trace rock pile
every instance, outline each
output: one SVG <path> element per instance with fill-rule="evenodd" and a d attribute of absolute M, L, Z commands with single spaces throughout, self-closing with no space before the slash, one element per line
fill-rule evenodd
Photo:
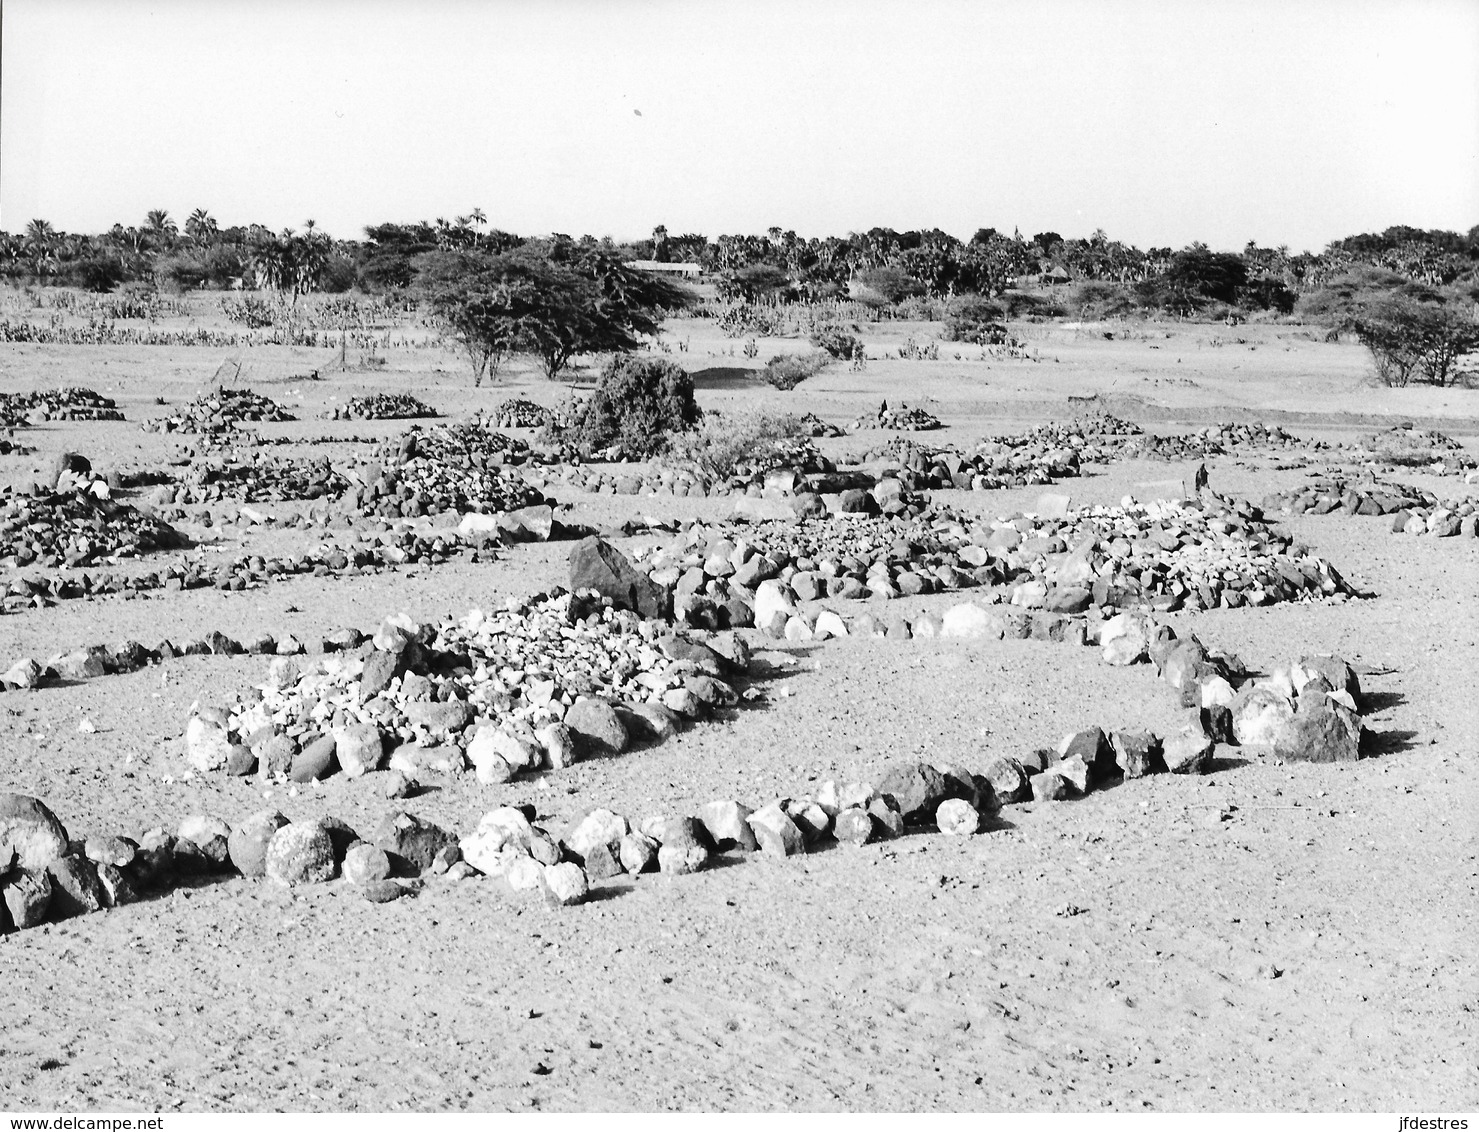
<path fill-rule="evenodd" d="M 815 438 L 834 438 L 846 435 L 846 430 L 839 426 L 823 420 L 813 412 L 807 412 L 800 417 L 800 423 L 803 434 Z"/>
<path fill-rule="evenodd" d="M 980 774 L 952 764 L 908 761 L 892 763 L 874 783 L 823 782 L 814 792 L 753 808 L 734 799 L 717 799 L 690 816 L 653 815 L 640 823 L 610 808 L 588 807 L 566 822 L 559 838 L 539 824 L 532 806 L 495 808 L 463 837 L 401 810 L 388 813 L 368 839 L 332 816 L 293 824 L 275 810 L 256 812 L 234 827 L 210 815 L 189 816 L 173 834 L 159 827 L 138 838 L 96 835 L 78 843 L 39 799 L 14 793 L 0 796 L 0 932 L 131 902 L 192 875 L 233 872 L 292 886 L 342 879 L 374 903 L 414 894 L 428 878 L 502 877 L 513 891 L 537 892 L 554 907 L 583 902 L 593 882 L 657 872 L 671 876 L 698 872 L 722 852 L 790 857 L 830 840 L 856 846 L 931 827 L 948 836 L 969 836 L 987 827 L 1003 806 L 1076 798 L 1110 782 L 1162 773 L 1201 774 L 1211 771 L 1220 744 L 1288 761 L 1352 761 L 1360 756 L 1362 691 L 1356 673 L 1337 655 L 1308 656 L 1251 682 L 1241 663 L 1142 615 L 1123 614 L 1097 627 L 1104 662 L 1124 666 L 1149 659 L 1196 717 L 1177 735 L 1091 727 L 1065 735 L 1056 747 L 993 757 Z M 533 758 L 542 743 L 551 762 L 576 755 L 583 743 L 607 749 L 625 737 L 619 712 L 584 706 L 601 701 L 578 697 L 565 706 L 564 719 L 526 737 L 516 729 L 478 730 L 468 748 L 481 778 L 501 782 L 516 769 L 504 757 Z M 263 753 L 300 781 L 316 776 L 340 757 L 348 774 L 373 769 L 385 755 L 377 724 L 344 722 L 305 745 L 283 742 L 281 731 L 262 739 Z M 186 741 L 196 764 L 242 758 L 220 713 L 201 714 L 191 719 Z M 720 666 L 722 656 L 692 641 L 663 636 L 662 651 L 697 669 Z M 379 635 L 413 645 L 406 626 L 388 622 Z M 404 764 L 412 775 L 435 763 L 421 752 Z M 390 794 L 404 796 L 407 772 L 399 770 Z M 292 667 L 278 660 L 273 673 L 281 677 Z"/>
<path fill-rule="evenodd" d="M 1479 536 L 1479 506 L 1473 499 L 1456 502 L 1401 509 L 1393 515 L 1390 529 L 1394 533 L 1440 537 L 1458 536 L 1468 538 Z"/>
<path fill-rule="evenodd" d="M 528 444 L 492 430 L 481 419 L 470 423 L 437 426 L 425 431 L 415 427 L 381 451 L 382 466 L 356 473 L 361 483 L 347 495 L 353 509 L 360 514 L 388 517 L 412 517 L 453 511 L 487 513 L 511 511 L 547 503 L 542 493 L 509 466 L 530 459 Z"/>
<path fill-rule="evenodd" d="M 592 752 L 621 752 L 634 736 L 660 739 L 714 707 L 733 706 L 741 696 L 727 680 L 745 671 L 749 657 L 742 642 L 728 634 L 699 639 L 674 636 L 656 622 L 600 599 L 563 593 L 433 626 L 393 617 L 364 645 L 305 664 L 289 658 L 275 661 L 259 699 L 243 700 L 224 710 L 205 710 L 191 719 L 186 737 L 188 759 L 196 769 L 307 781 L 341 770 L 352 778 L 388 764 L 408 777 L 461 772 L 470 761 L 482 782 L 503 782 L 523 770 L 563 767 Z"/>
<path fill-rule="evenodd" d="M 902 403 L 892 408 L 885 400 L 877 412 L 858 418 L 850 427 L 851 432 L 869 429 L 890 429 L 904 431 L 925 431 L 943 428 L 942 422 L 927 411 L 917 407 L 912 408 Z"/>
<path fill-rule="evenodd" d="M 1323 442 L 1305 440 L 1286 433 L 1279 425 L 1271 428 L 1259 422 L 1248 424 L 1221 423 L 1196 433 L 1165 435 L 1148 434 L 1126 440 L 1119 446 L 1123 458 L 1140 458 L 1167 461 L 1201 460 L 1212 455 L 1222 455 L 1242 449 L 1298 449 L 1321 450 L 1330 447 Z"/>
<path fill-rule="evenodd" d="M 554 422 L 554 414 L 549 410 L 526 399 L 516 399 L 510 398 L 494 408 L 491 417 L 494 427 L 502 429 L 511 428 L 542 428 Z"/>
<path fill-rule="evenodd" d="M 884 623 L 867 614 L 847 619 L 833 611 L 803 612 L 791 607 L 765 625 L 770 633 L 797 642 L 837 637 L 874 637 L 898 640 L 972 639 L 977 640 L 1033 640 L 1099 648 L 1102 663 L 1118 667 L 1150 662 L 1194 714 L 1180 739 L 1203 760 L 1195 767 L 1184 766 L 1180 758 L 1168 759 L 1171 769 L 1203 771 L 1216 743 L 1243 746 L 1290 761 L 1347 761 L 1358 757 L 1362 700 L 1358 677 L 1345 661 L 1329 655 L 1307 656 L 1275 670 L 1270 677 L 1252 681 L 1240 659 L 1207 647 L 1194 635 L 1179 639 L 1173 628 L 1142 612 L 1122 612 L 1104 621 L 1096 617 L 966 602 L 939 613 L 923 613 L 912 621 L 899 616 Z M 1006 801 L 1021 800 L 997 783 L 998 794 Z M 1133 772 L 1122 762 L 1119 769 L 1133 778 L 1149 771 Z M 1049 752 L 1038 769 L 1053 762 Z"/>
<path fill-rule="evenodd" d="M 150 419 L 142 424 L 143 430 L 167 433 L 222 435 L 237 429 L 242 422 L 281 422 L 295 419 L 284 407 L 271 399 L 246 389 L 233 389 L 222 386 L 195 399 L 176 413 Z"/>
<path fill-rule="evenodd" d="M 289 632 L 278 637 L 262 631 L 243 643 L 217 630 L 202 639 L 176 644 L 167 639 L 150 648 L 133 639 L 109 645 L 97 644 L 54 655 L 43 664 L 32 658 L 21 658 L 0 674 L 0 687 L 12 689 L 30 689 L 58 680 L 83 680 L 128 673 L 181 656 L 214 655 L 264 655 L 291 656 L 337 652 L 360 645 L 365 638 L 358 630 L 347 628 L 326 635 L 301 638 Z"/>
<path fill-rule="evenodd" d="M 940 509 L 906 521 L 857 511 L 798 523 L 774 520 L 690 526 L 669 545 L 642 553 L 638 560 L 654 582 L 675 588 L 675 608 L 692 623 L 742 625 L 748 607 L 757 625 L 768 629 L 803 602 L 825 597 L 888 598 L 986 586 L 1000 602 L 1058 613 L 1076 613 L 1092 607 L 1158 609 L 1232 607 L 1350 595 L 1349 587 L 1330 564 L 1292 545 L 1290 538 L 1265 525 L 1252 507 L 1207 495 L 1203 504 L 1156 503 L 1079 509 L 1056 519 L 1020 514 L 987 525 Z"/>
<path fill-rule="evenodd" d="M 176 562 L 159 571 L 134 575 L 92 574 L 46 576 L 32 572 L 9 580 L 0 591 L 5 606 L 22 605 L 44 609 L 59 600 L 119 594 L 126 598 L 160 590 L 167 592 L 208 587 L 226 591 L 239 591 L 267 584 L 275 577 L 309 574 L 318 577 L 342 576 L 402 567 L 440 564 L 459 554 L 469 553 L 473 562 L 490 560 L 497 552 L 485 533 L 463 536 L 402 530 L 380 534 L 381 542 L 344 548 L 327 542 L 296 555 L 267 556 L 246 554 L 213 566 L 200 562 Z M 8 556 L 0 555 L 0 566 L 13 562 Z"/>
<path fill-rule="evenodd" d="M 330 417 L 335 420 L 374 420 L 385 419 L 430 418 L 439 415 L 434 409 L 410 394 L 377 394 L 352 398 L 345 406 L 334 408 Z"/>
<path fill-rule="evenodd" d="M 207 458 L 193 462 L 175 482 L 161 485 L 152 492 L 151 501 L 155 506 L 194 505 L 232 501 L 243 503 L 282 502 L 292 500 L 339 499 L 350 490 L 350 482 L 344 475 L 334 470 L 326 458 L 315 460 L 280 460 L 258 456 L 246 459 Z"/>
<path fill-rule="evenodd" d="M 913 444 L 905 438 L 895 438 L 896 442 L 884 447 L 884 454 L 897 461 L 899 478 L 909 491 L 956 488 L 966 490 L 985 490 L 1038 485 L 1045 486 L 1062 479 L 1075 478 L 1081 474 L 1079 450 L 1063 446 L 1011 445 L 998 441 L 984 441 L 966 453 L 950 448 L 933 449 Z M 877 449 L 862 459 L 876 458 Z"/>
<path fill-rule="evenodd" d="M 381 457 L 388 462 L 404 462 L 418 457 L 460 467 L 478 467 L 516 465 L 529 462 L 532 455 L 530 447 L 526 442 L 499 432 L 480 416 L 468 422 L 438 424 L 425 429 L 413 425 L 404 435 L 382 447 Z"/>
<path fill-rule="evenodd" d="M 1441 502 L 1433 493 L 1395 482 L 1370 480 L 1348 481 L 1337 478 L 1318 478 L 1301 489 L 1266 496 L 1262 502 L 1264 512 L 1323 515 L 1337 510 L 1347 515 L 1392 516 L 1390 528 L 1393 533 L 1428 534 L 1437 537 L 1475 537 L 1479 532 L 1479 505 L 1473 500 Z"/>
<path fill-rule="evenodd" d="M 181 546 L 182 538 L 170 526 L 124 503 L 105 498 L 87 488 L 52 492 L 37 485 L 33 495 L 9 489 L 0 490 L 0 565 L 8 568 L 80 566 Z"/>
<path fill-rule="evenodd" d="M 1418 428 L 1409 423 L 1403 424 L 1362 438 L 1352 446 L 1355 453 L 1382 463 L 1399 466 L 1416 467 L 1439 474 L 1448 472 L 1461 473 L 1479 465 L 1461 443 L 1438 431 Z"/>
<path fill-rule="evenodd" d="M 121 421 L 125 419 L 113 400 L 87 388 L 72 386 L 29 393 L 0 394 L 0 426 L 19 427 L 37 421 Z"/>
<path fill-rule="evenodd" d="M 1362 480 L 1350 481 L 1337 477 L 1316 477 L 1303 487 L 1265 496 L 1260 505 L 1265 513 L 1322 515 L 1336 511 L 1346 514 L 1376 516 L 1436 506 L 1437 498 L 1412 486 L 1390 481 Z"/>
<path fill-rule="evenodd" d="M 458 466 L 418 455 L 397 465 L 384 467 L 375 478 L 354 488 L 346 498 L 358 514 L 391 518 L 434 515 L 452 511 L 486 513 L 505 512 L 548 503 L 543 494 L 516 471 L 493 464 L 486 466 Z"/>

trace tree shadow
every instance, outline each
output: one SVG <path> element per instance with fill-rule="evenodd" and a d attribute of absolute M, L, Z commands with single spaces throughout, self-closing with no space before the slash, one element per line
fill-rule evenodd
<path fill-rule="evenodd" d="M 715 366 L 694 371 L 691 375 L 695 389 L 724 390 L 738 390 L 765 384 L 758 371 L 747 367 L 733 366 Z"/>

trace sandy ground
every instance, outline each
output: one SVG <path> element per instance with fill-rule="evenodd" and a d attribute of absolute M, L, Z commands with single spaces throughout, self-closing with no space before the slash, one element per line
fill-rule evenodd
<path fill-rule="evenodd" d="M 0 940 L 1 1108 L 190 1110 L 571 1109 L 1454 1110 L 1479 1104 L 1479 805 L 1474 739 L 1479 730 L 1479 542 L 1392 537 L 1380 521 L 1325 515 L 1289 524 L 1373 600 L 1175 615 L 1172 622 L 1266 670 L 1306 652 L 1337 651 L 1371 670 L 1373 756 L 1351 766 L 1283 766 L 1229 758 L 1206 778 L 1160 777 L 1123 784 L 1075 802 L 1009 807 L 992 830 L 964 841 L 936 834 L 776 861 L 737 858 L 693 876 L 607 884 L 590 905 L 553 912 L 490 881 L 429 885 L 417 899 L 372 906 L 337 883 L 289 892 L 260 881 L 224 880 Z M 1030 642 L 865 642 L 767 646 L 766 703 L 693 728 L 666 744 L 499 788 L 461 777 L 406 804 L 419 815 L 466 832 L 494 805 L 530 801 L 551 827 L 594 803 L 641 817 L 731 796 L 753 804 L 879 773 L 894 759 L 926 755 L 978 766 L 1090 725 L 1175 730 L 1184 715 L 1149 668 L 1107 669 L 1092 650 Z M 1300 339 L 1298 327 L 1169 327 L 1172 338 L 1109 342 L 1062 328 L 1043 331 L 1041 362 L 877 362 L 860 374 L 832 370 L 785 396 L 734 373 L 700 378 L 703 405 L 783 404 L 842 421 L 903 390 L 949 420 L 956 440 L 1068 415 L 1065 397 L 1130 386 L 1149 401 L 1145 420 L 1257 418 L 1274 407 L 1334 438 L 1359 427 L 1341 412 L 1446 420 L 1453 435 L 1478 433 L 1473 392 L 1369 389 L 1355 348 Z M 234 820 L 269 804 L 295 818 L 334 814 L 367 833 L 386 810 L 375 776 L 264 795 L 254 781 L 184 775 L 181 735 L 192 701 L 219 702 L 263 676 L 261 659 L 195 656 L 133 674 L 0 697 L 0 786 L 45 798 L 74 834 L 139 831 L 205 811 Z M 302 578 L 243 593 L 191 592 L 162 599 L 77 601 L 0 618 L 0 661 L 108 640 L 364 628 L 401 609 L 427 619 L 561 582 L 566 546 L 513 547 L 494 565 L 459 563 L 328 584 Z M 156 462 L 179 447 L 134 423 L 203 387 L 223 351 L 8 346 L 0 357 L 0 389 L 80 383 L 119 396 L 130 423 L 32 429 L 38 456 L 0 458 L 11 481 L 72 447 L 104 467 Z M 450 357 L 415 350 L 384 372 L 277 385 L 266 376 L 321 364 L 323 351 L 262 352 L 259 391 L 301 390 L 307 417 L 361 390 L 407 390 L 458 414 L 519 394 L 552 404 L 562 392 L 517 372 L 506 386 L 472 393 Z M 561 489 L 575 519 L 605 526 L 635 515 L 723 515 L 724 501 L 592 497 Z M 1063 487 L 1077 500 L 1105 501 L 1187 473 L 1180 465 L 1124 463 Z M 1227 458 L 1208 463 L 1214 488 L 1257 497 L 1305 475 Z M 725 341 L 678 324 L 690 369 L 737 366 Z M 994 514 L 1032 505 L 1033 492 L 939 493 L 953 504 Z M 343 426 L 307 419 L 262 430 L 287 435 L 394 434 L 397 424 Z M 907 615 L 958 600 L 944 595 L 896 602 Z M 1466 491 L 1459 480 L 1403 477 L 1451 496 Z M 1206 343 L 1237 333 L 1259 349 Z"/>

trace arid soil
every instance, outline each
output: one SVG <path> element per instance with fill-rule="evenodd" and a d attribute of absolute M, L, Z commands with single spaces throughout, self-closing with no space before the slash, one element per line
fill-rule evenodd
<path fill-rule="evenodd" d="M 417 898 L 373 906 L 340 883 L 289 889 L 232 878 L 0 939 L 0 1109 L 283 1110 L 604 1109 L 1453 1110 L 1479 1105 L 1479 540 L 1393 536 L 1381 519 L 1327 515 L 1288 523 L 1370 599 L 1172 615 L 1171 622 L 1265 671 L 1311 652 L 1337 651 L 1357 665 L 1373 702 L 1369 758 L 1327 767 L 1222 759 L 1207 777 L 1152 776 L 1068 802 L 1009 806 L 990 830 L 965 840 L 934 833 L 786 859 L 726 858 L 700 874 L 605 883 L 589 904 L 556 911 L 488 879 L 429 884 Z M 893 758 L 928 756 L 977 767 L 1092 725 L 1174 732 L 1185 714 L 1151 667 L 1107 668 L 1094 651 L 1039 643 L 851 640 L 797 645 L 756 640 L 767 699 L 655 746 L 496 787 L 463 775 L 400 805 L 464 833 L 495 805 L 531 802 L 549 828 L 597 803 L 628 814 L 689 813 L 713 797 L 760 804 L 835 780 L 874 779 Z M 1067 396 L 1111 396 L 1114 411 L 1159 431 L 1229 419 L 1280 421 L 1297 434 L 1345 439 L 1378 421 L 1429 420 L 1475 447 L 1479 392 L 1369 387 L 1362 352 L 1291 327 L 1156 327 L 1128 342 L 1089 329 L 1031 328 L 1041 361 L 958 360 L 873 362 L 860 374 L 838 365 L 789 394 L 773 392 L 707 323 L 670 327 L 707 408 L 770 404 L 848 422 L 886 398 L 925 403 L 951 427 L 921 439 L 961 441 L 1075 415 Z M 264 658 L 202 656 L 40 691 L 0 693 L 0 788 L 41 796 L 73 833 L 138 833 L 204 811 L 233 822 L 266 805 L 297 818 L 334 814 L 367 833 L 387 810 L 379 774 L 270 792 L 253 780 L 188 774 L 181 738 L 192 702 L 219 703 L 265 676 Z M 0 617 L 0 664 L 99 642 L 372 628 L 394 611 L 429 619 L 563 583 L 568 543 L 509 547 L 495 564 L 456 563 L 345 581 L 283 580 L 261 590 L 74 601 Z M 52 425 L 19 433 L 39 454 L 0 457 L 0 482 L 22 482 L 63 449 L 85 452 L 99 468 L 160 465 L 190 440 L 141 432 L 138 422 L 202 390 L 225 352 L 203 349 L 4 346 L 0 390 L 80 384 L 119 398 L 127 423 Z M 564 391 L 523 372 L 476 392 L 449 353 L 392 352 L 389 369 L 284 381 L 324 364 L 325 350 L 252 353 L 245 380 L 300 410 L 300 422 L 260 426 L 263 436 L 396 435 L 399 422 L 324 422 L 317 415 L 357 393 L 409 391 L 456 417 L 518 395 L 553 405 Z M 727 515 L 729 501 L 589 495 L 558 487 L 573 522 Z M 1187 465 L 1129 462 L 1059 486 L 1077 501 L 1111 502 L 1190 475 Z M 1258 456 L 1209 460 L 1212 487 L 1256 499 L 1306 476 Z M 937 493 L 953 505 L 991 515 L 1031 507 L 1039 490 Z M 230 526 L 186 531 L 224 556 L 258 535 Z M 1399 476 L 1450 498 L 1479 490 L 1453 477 Z M 893 603 L 908 615 L 961 600 L 940 594 Z M 834 454 L 884 439 L 867 432 L 822 444 Z M 920 327 L 864 336 L 873 354 Z M 274 449 L 277 454 L 348 454 L 345 445 Z M 797 343 L 762 342 L 759 361 Z"/>

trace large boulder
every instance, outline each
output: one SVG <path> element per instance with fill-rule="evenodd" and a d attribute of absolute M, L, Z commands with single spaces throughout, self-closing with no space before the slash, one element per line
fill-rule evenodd
<path fill-rule="evenodd" d="M 97 866 L 85 857 L 68 855 L 54 860 L 46 867 L 52 886 L 50 909 L 53 916 L 60 919 L 99 911 L 104 905 L 104 894 L 98 875 Z"/>
<path fill-rule="evenodd" d="M 1215 746 L 1212 740 L 1203 735 L 1190 732 L 1185 732 L 1168 738 L 1163 743 L 1163 759 L 1167 769 L 1174 774 L 1204 774 L 1209 770 Z"/>
<path fill-rule="evenodd" d="M 440 827 L 405 812 L 391 812 L 381 823 L 374 836 L 374 843 L 387 853 L 393 867 L 400 871 L 422 872 L 430 868 L 438 851 L 457 842 L 457 838 Z"/>
<path fill-rule="evenodd" d="M 1327 654 L 1304 656 L 1299 663 L 1299 667 L 1308 673 L 1319 674 L 1326 679 L 1334 690 L 1347 692 L 1355 704 L 1360 705 L 1362 700 L 1362 691 L 1358 676 L 1348 663 L 1339 656 Z"/>
<path fill-rule="evenodd" d="M 1166 770 L 1160 738 L 1149 732 L 1118 732 L 1111 733 L 1111 743 L 1119 769 L 1125 778 L 1137 778 Z"/>
<path fill-rule="evenodd" d="M 208 773 L 223 769 L 230 758 L 232 745 L 226 728 L 222 723 L 193 715 L 187 726 L 185 738 L 187 757 L 191 765 L 197 770 Z"/>
<path fill-rule="evenodd" d="M 1254 684 L 1246 687 L 1239 692 L 1230 707 L 1234 735 L 1241 746 L 1274 746 L 1279 742 L 1294 714 L 1294 706 L 1282 690 L 1266 684 Z"/>
<path fill-rule="evenodd" d="M 1031 797 L 1031 788 L 1028 774 L 1020 761 L 1010 756 L 997 756 L 987 765 L 983 777 L 990 783 L 999 804 L 1010 804 L 1024 801 Z"/>
<path fill-rule="evenodd" d="M 562 840 L 567 849 L 582 861 L 599 848 L 604 848 L 614 853 L 621 840 L 631 830 L 626 817 L 604 808 L 591 808 L 573 819 Z"/>
<path fill-rule="evenodd" d="M 1287 723 L 1274 745 L 1275 755 L 1287 761 L 1333 762 L 1358 760 L 1361 724 L 1355 714 L 1330 696 L 1302 698 L 1300 708 Z"/>
<path fill-rule="evenodd" d="M 353 779 L 380 768 L 385 758 L 383 738 L 379 727 L 370 722 L 352 722 L 340 727 L 335 727 L 331 733 L 335 746 L 334 753 L 339 767 L 347 777 Z"/>
<path fill-rule="evenodd" d="M 527 814 L 513 807 L 500 807 L 483 816 L 474 833 L 461 839 L 459 845 L 464 860 L 479 871 L 490 876 L 502 875 L 508 863 L 508 854 L 528 855 L 536 836 Z"/>
<path fill-rule="evenodd" d="M 20 794 L 0 794 L 0 845 L 8 844 L 14 848 L 18 866 L 30 870 L 42 870 L 68 852 L 69 839 L 66 830 L 45 804 L 33 797 Z"/>
<path fill-rule="evenodd" d="M 252 877 L 264 876 L 266 872 L 266 860 L 268 848 L 275 834 L 288 823 L 288 819 L 278 811 L 264 810 L 253 814 L 231 830 L 227 840 L 228 860 L 243 876 Z"/>
<path fill-rule="evenodd" d="M 362 885 L 387 879 L 391 871 L 391 866 L 387 855 L 379 848 L 364 842 L 360 842 L 349 847 L 346 852 L 341 870 L 344 879 L 353 884 Z"/>
<path fill-rule="evenodd" d="M 717 849 L 721 851 L 736 849 L 748 852 L 754 851 L 759 847 L 749 821 L 753 813 L 748 807 L 734 800 L 715 800 L 700 808 L 699 819 Z"/>
<path fill-rule="evenodd" d="M 939 804 L 951 794 L 943 776 L 931 765 L 923 763 L 900 763 L 891 767 L 877 786 L 877 793 L 893 796 L 906 822 L 920 822 L 932 819 Z"/>
<path fill-rule="evenodd" d="M 803 832 L 795 822 L 783 809 L 779 803 L 773 803 L 750 815 L 748 822 L 761 852 L 778 856 L 787 856 L 805 852 L 805 838 Z"/>
<path fill-rule="evenodd" d="M 229 850 L 230 827 L 222 820 L 206 815 L 193 815 L 182 822 L 176 837 L 176 855 L 189 854 L 200 871 L 213 872 L 224 868 L 230 863 Z"/>
<path fill-rule="evenodd" d="M 950 638 L 1001 640 L 1004 634 L 1004 627 L 1000 616 L 973 602 L 964 602 L 946 609 L 942 617 L 941 637 Z"/>
<path fill-rule="evenodd" d="M 593 536 L 580 541 L 572 548 L 569 558 L 570 588 L 574 591 L 595 590 L 619 607 L 632 610 L 647 618 L 659 619 L 667 617 L 671 602 L 669 592 L 638 571 L 625 555 L 602 539 Z"/>
<path fill-rule="evenodd" d="M 265 862 L 265 873 L 268 878 L 288 886 L 327 881 L 333 878 L 336 870 L 332 840 L 328 830 L 321 822 L 314 821 L 289 824 L 277 830 L 268 846 Z"/>
<path fill-rule="evenodd" d="M 1103 660 L 1109 664 L 1119 666 L 1131 665 L 1148 658 L 1150 645 L 1153 641 L 1156 627 L 1154 622 L 1147 614 L 1136 612 L 1123 612 L 1111 618 L 1100 627 L 1099 638 Z"/>
<path fill-rule="evenodd" d="M 600 697 L 579 696 L 566 714 L 564 722 L 579 744 L 594 750 L 607 753 L 619 753 L 629 746 L 629 735 L 616 710 L 610 702 Z"/>
<path fill-rule="evenodd" d="M 659 868 L 664 874 L 681 875 L 699 870 L 707 864 L 709 857 L 709 846 L 703 828 L 694 817 L 658 817 L 645 821 L 641 831 L 658 843 L 656 855 Z"/>
<path fill-rule="evenodd" d="M 46 869 L 19 869 L 0 880 L 0 898 L 3 902 L 11 923 L 17 930 L 34 927 L 42 923 L 46 917 L 53 894 L 53 884 Z"/>
<path fill-rule="evenodd" d="M 1096 726 L 1082 731 L 1071 733 L 1062 740 L 1058 749 L 1060 760 L 1065 762 L 1076 756 L 1080 758 L 1088 769 L 1092 783 L 1098 783 L 1119 773 L 1112 746 L 1102 730 Z"/>

